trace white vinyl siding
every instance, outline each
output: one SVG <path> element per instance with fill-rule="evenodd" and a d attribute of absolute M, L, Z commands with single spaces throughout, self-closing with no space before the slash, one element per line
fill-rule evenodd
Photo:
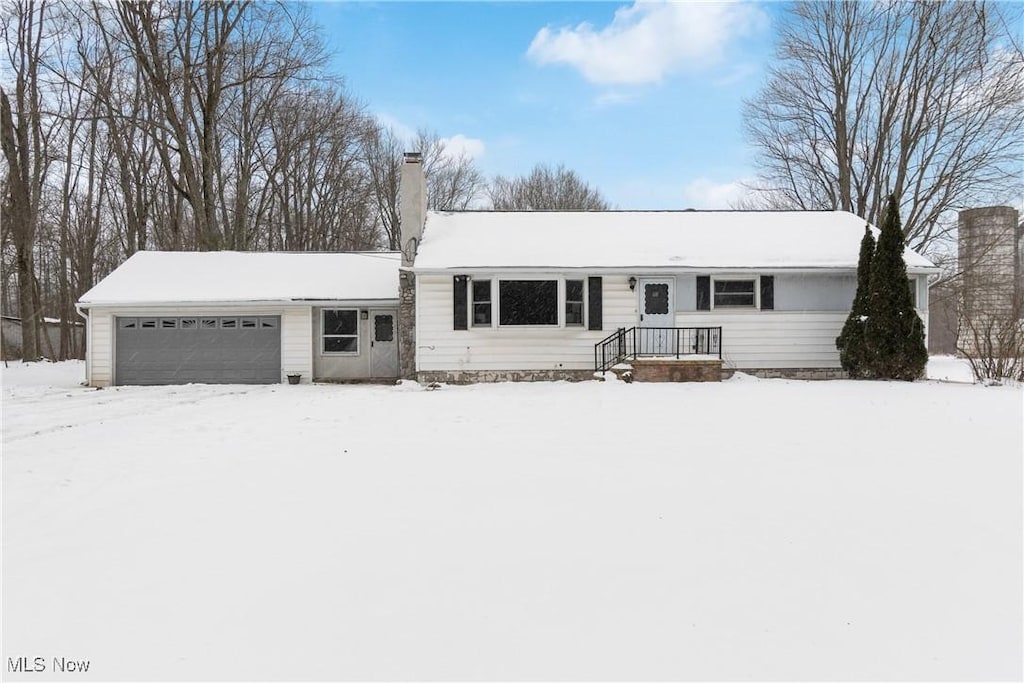
<path fill-rule="evenodd" d="M 417 370 L 422 371 L 532 370 L 588 370 L 594 368 L 594 345 L 621 327 L 633 327 L 636 323 L 636 295 L 628 287 L 628 275 L 603 276 L 603 330 L 588 330 L 584 327 L 506 327 L 453 329 L 453 280 L 451 275 L 420 275 L 417 279 Z M 588 273 L 566 275 L 570 279 L 585 279 Z M 502 279 L 516 279 L 514 275 L 502 275 Z M 483 275 L 477 277 L 498 277 Z"/>
<path fill-rule="evenodd" d="M 86 378 L 91 386 L 105 387 L 112 385 L 113 365 L 112 343 L 114 331 L 112 314 L 105 312 L 89 311 L 89 341 L 87 370 L 90 376 Z"/>
<path fill-rule="evenodd" d="M 764 271 L 758 275 L 774 275 L 774 311 L 821 311 L 848 312 L 854 296 L 856 285 L 856 274 L 845 275 L 825 274 L 793 274 Z M 696 310 L 696 275 L 687 273 L 676 276 L 676 287 L 675 308 L 676 312 L 688 312 Z M 708 273 L 712 280 L 749 279 L 757 277 L 747 274 L 716 274 Z"/>
<path fill-rule="evenodd" d="M 845 275 L 789 274 L 776 274 L 774 282 L 774 311 L 849 312 L 855 295 L 857 283 L 856 274 Z"/>
<path fill-rule="evenodd" d="M 301 374 L 301 383 L 308 383 L 312 381 L 313 371 L 313 354 L 311 341 L 313 324 L 312 307 L 290 307 L 281 309 L 282 323 L 282 379 L 290 374 Z"/>
<path fill-rule="evenodd" d="M 722 357 L 724 367 L 739 369 L 772 368 L 840 368 L 839 357 L 835 342 L 847 317 L 847 313 L 831 312 L 812 313 L 808 312 L 791 313 L 772 311 L 720 311 L 683 312 L 676 315 L 676 325 L 682 327 L 722 327 Z"/>
<path fill-rule="evenodd" d="M 313 359 L 311 339 L 312 331 L 311 306 L 276 307 L 252 307 L 222 306 L 218 307 L 105 308 L 94 308 L 89 310 L 90 338 L 88 353 L 88 381 L 91 386 L 109 386 L 113 383 L 114 337 L 113 320 L 115 316 L 130 317 L 164 318 L 194 316 L 198 318 L 205 316 L 235 316 L 248 318 L 258 316 L 281 316 L 281 344 L 282 382 L 287 374 L 298 373 L 302 375 L 302 382 L 310 382 L 312 377 Z"/>

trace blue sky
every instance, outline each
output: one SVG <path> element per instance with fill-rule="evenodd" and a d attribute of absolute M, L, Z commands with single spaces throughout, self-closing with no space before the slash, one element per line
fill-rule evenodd
<path fill-rule="evenodd" d="M 779 4 L 566 2 L 382 2 L 330 2 L 311 5 L 313 16 L 324 28 L 329 48 L 335 53 L 331 70 L 344 78 L 348 93 L 364 102 L 371 113 L 401 132 L 429 128 L 474 156 L 485 175 L 527 173 L 536 163 L 564 164 L 598 187 L 618 209 L 726 208 L 737 192 L 737 183 L 752 176 L 752 158 L 743 141 L 741 111 L 743 98 L 752 95 L 763 81 L 772 50 L 773 24 L 782 8 Z"/>

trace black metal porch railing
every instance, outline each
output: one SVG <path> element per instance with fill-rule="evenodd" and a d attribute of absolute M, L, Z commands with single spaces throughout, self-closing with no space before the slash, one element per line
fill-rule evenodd
<path fill-rule="evenodd" d="M 660 356 L 678 358 L 689 355 L 714 355 L 721 359 L 722 327 L 633 327 L 619 329 L 595 345 L 595 370 L 603 372 L 622 361 L 642 357 Z"/>

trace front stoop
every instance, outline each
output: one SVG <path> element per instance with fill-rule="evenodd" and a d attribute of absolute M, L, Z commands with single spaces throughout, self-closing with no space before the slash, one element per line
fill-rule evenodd
<path fill-rule="evenodd" d="M 684 359 L 641 358 L 630 361 L 632 381 L 639 382 L 717 382 L 722 380 L 722 359 Z"/>

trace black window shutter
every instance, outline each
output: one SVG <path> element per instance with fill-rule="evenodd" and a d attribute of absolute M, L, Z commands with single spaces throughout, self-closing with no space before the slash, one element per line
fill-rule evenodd
<path fill-rule="evenodd" d="M 774 310 L 774 276 L 768 276 L 762 275 L 760 278 L 760 306 L 761 310 Z"/>
<path fill-rule="evenodd" d="M 602 277 L 596 276 L 588 278 L 588 330 L 603 330 L 602 307 Z"/>
<path fill-rule="evenodd" d="M 467 324 L 468 320 L 467 311 L 467 276 L 463 275 L 456 275 L 453 279 L 453 313 L 454 323 L 453 328 L 456 330 L 468 330 Z"/>
<path fill-rule="evenodd" d="M 710 310 L 710 276 L 696 276 L 696 310 Z"/>

